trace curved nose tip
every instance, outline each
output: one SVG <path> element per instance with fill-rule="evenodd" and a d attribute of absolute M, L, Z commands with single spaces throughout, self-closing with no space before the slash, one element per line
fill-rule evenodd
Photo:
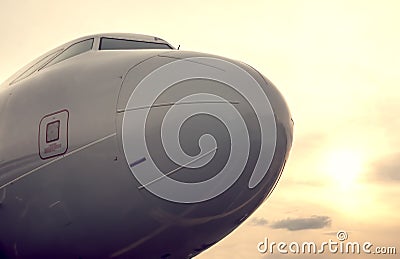
<path fill-rule="evenodd" d="M 225 192 L 241 178 L 246 178 L 246 188 L 251 190 L 260 184 L 268 172 L 275 156 L 278 138 L 278 129 L 275 115 L 268 91 L 273 88 L 254 71 L 243 65 L 219 58 L 211 57 L 191 57 L 172 61 L 164 65 L 159 65 L 153 70 L 143 76 L 141 81 L 134 85 L 125 106 L 122 127 L 122 136 L 124 152 L 133 174 L 143 188 L 166 200 L 181 203 L 194 203 L 206 201 L 217 197 Z"/>
<path fill-rule="evenodd" d="M 179 226 L 180 235 L 173 239 L 185 241 L 188 247 L 192 247 L 196 254 L 218 241 L 243 222 L 262 202 L 273 189 L 279 178 L 291 146 L 292 128 L 290 113 L 283 98 L 275 87 L 255 70 L 244 64 L 218 57 L 189 52 L 174 52 L 144 62 L 132 69 L 126 76 L 120 92 L 118 104 L 119 113 L 118 124 L 121 143 L 132 178 L 132 186 L 137 198 L 136 202 L 141 203 L 146 217 L 142 219 L 156 222 L 167 228 L 172 225 Z M 196 232 L 196 239 L 190 240 L 182 239 Z"/>

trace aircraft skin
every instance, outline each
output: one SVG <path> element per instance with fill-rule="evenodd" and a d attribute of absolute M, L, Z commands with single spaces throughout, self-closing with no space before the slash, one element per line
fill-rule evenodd
<path fill-rule="evenodd" d="M 175 49 L 165 41 L 155 37 L 132 34 L 102 34 L 84 37 L 65 44 L 47 53 L 18 72 L 0 87 L 0 258 L 191 258 L 212 246 L 242 224 L 262 203 L 273 190 L 282 172 L 292 144 L 293 122 L 288 108 L 277 88 L 257 71 L 244 63 L 213 55 Z M 246 93 L 233 90 L 222 82 L 194 76 L 178 82 L 163 92 L 154 92 L 151 84 L 141 87 L 152 73 L 174 66 L 175 72 L 180 73 L 179 67 L 203 66 L 206 71 L 222 70 L 207 63 L 216 61 L 217 66 L 225 64 L 252 77 L 266 97 L 264 102 L 246 104 Z M 178 115 L 199 108 L 225 114 L 221 97 L 238 110 L 246 127 L 248 137 L 235 141 L 235 130 L 228 125 L 243 125 L 234 119 L 224 119 L 199 114 L 188 118 L 177 133 L 173 125 L 162 120 L 172 108 Z M 213 192 L 212 188 L 183 195 L 173 188 L 162 190 L 163 186 L 170 186 L 168 181 L 195 183 L 205 181 L 217 175 L 230 160 L 233 164 L 230 175 L 240 173 L 224 191 L 208 197 Z M 189 156 L 198 158 L 187 164 L 177 164 L 163 151 L 163 145 L 172 142 L 171 138 L 161 139 L 162 134 L 178 134 L 182 150 Z M 98 50 L 102 38 L 131 40 L 153 44 L 150 49 L 130 50 Z M 53 64 L 49 63 L 69 47 L 88 39 L 92 44 L 90 50 Z M 200 163 L 207 155 L 198 156 L 204 140 L 203 135 L 212 136 L 216 145 L 213 155 L 205 164 L 191 167 L 190 163 Z M 139 173 L 153 171 L 144 169 L 153 163 L 167 176 L 157 182 L 141 182 Z M 144 102 L 154 95 L 158 97 L 153 104 L 134 107 L 135 103 Z M 46 61 L 43 66 L 24 72 L 43 57 Z M 247 160 L 235 156 L 235 152 L 248 153 Z M 249 150 L 241 150 L 241 143 L 249 143 Z M 216 186 L 223 185 L 227 178 L 221 178 Z M 205 101 L 196 101 L 198 97 L 207 97 Z M 260 130 L 262 125 L 273 131 Z M 193 73 L 204 73 L 195 67 Z M 257 105 L 268 107 L 257 111 Z M 156 49 L 155 44 L 162 44 L 162 49 Z M 262 164 L 265 170 L 260 170 L 257 163 Z M 159 195 L 158 190 L 165 191 L 165 195 Z M 264 155 L 271 154 L 270 162 Z"/>

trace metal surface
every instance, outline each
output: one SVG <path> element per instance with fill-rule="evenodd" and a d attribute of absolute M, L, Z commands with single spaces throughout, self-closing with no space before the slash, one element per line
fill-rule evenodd
<path fill-rule="evenodd" d="M 288 107 L 276 87 L 250 66 L 225 58 L 194 52 L 170 50 L 97 51 L 100 34 L 77 39 L 60 47 L 64 48 L 84 38 L 95 37 L 95 43 L 92 50 L 40 70 L 9 86 L 18 73 L 3 84 L 0 89 L 0 258 L 190 258 L 212 246 L 241 224 L 269 195 L 279 179 L 291 147 L 293 126 Z M 205 58 L 227 62 L 250 76 L 265 98 L 265 103 L 252 102 L 245 86 L 241 93 L 227 83 L 198 77 L 177 82 L 159 91 L 155 85 L 139 86 L 152 72 L 178 61 L 191 62 L 187 59 Z M 227 167 L 227 176 L 238 175 L 229 187 L 211 198 L 185 202 L 166 199 L 149 187 L 155 184 L 173 193 L 164 180 L 192 184 L 204 182 L 214 177 L 219 181 L 216 188 L 229 178 L 217 177 L 229 160 L 230 155 L 240 166 Z M 39 131 L 42 119 L 63 110 L 68 110 L 68 132 L 59 132 L 67 135 L 68 149 L 44 160 L 40 157 Z M 149 174 L 150 162 L 163 173 L 162 180 L 143 184 L 135 173 Z M 119 34 L 105 34 L 105 36 L 148 41 L 162 41 L 151 36 Z M 264 171 L 256 166 L 259 160 L 263 161 L 262 148 L 271 153 L 271 159 Z M 172 122 L 181 116 L 186 117 L 178 126 Z M 260 125 L 267 122 L 267 129 L 276 129 L 263 132 Z M 174 150 L 179 148 L 184 153 L 177 158 Z M 257 105 L 268 107 L 272 110 L 258 110 Z M 244 125 L 244 131 L 237 132 L 239 125 Z M 250 184 L 253 175 L 258 175 L 257 180 Z M 248 143 L 248 149 L 241 148 L 242 143 Z M 178 147 L 172 142 L 177 135 Z M 246 160 L 242 160 L 242 153 L 247 153 Z M 234 109 L 233 113 L 227 113 L 227 108 Z M 208 66 L 210 72 L 219 70 Z M 167 150 L 168 145 L 176 148 Z"/>

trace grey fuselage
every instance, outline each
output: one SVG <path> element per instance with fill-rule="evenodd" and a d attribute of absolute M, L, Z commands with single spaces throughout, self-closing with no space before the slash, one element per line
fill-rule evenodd
<path fill-rule="evenodd" d="M 24 68 L 0 87 L 0 258 L 191 258 L 210 247 L 230 233 L 255 211 L 271 192 L 279 179 L 291 148 L 293 123 L 287 105 L 276 87 L 253 68 L 243 63 L 212 55 L 172 49 L 99 50 L 101 37 L 117 38 L 169 44 L 160 39 L 141 35 L 109 34 L 89 36 L 70 42 L 52 51 L 56 57 L 74 43 L 87 39 L 94 39 L 90 50 L 49 66 L 40 67 L 24 78 L 17 78 L 36 61 Z M 226 111 L 211 101 L 187 102 L 177 106 L 179 98 L 205 92 L 210 96 L 221 96 L 238 109 L 247 128 L 249 148 L 246 162 L 240 175 L 226 190 L 211 198 L 204 198 L 201 193 L 190 201 L 176 201 L 156 195 L 157 190 L 148 188 L 135 174 L 151 160 L 163 173 L 172 172 L 164 180 L 193 183 L 213 178 L 223 167 L 235 147 L 227 129 L 233 119 L 225 127 L 221 120 L 204 115 L 191 117 L 181 125 L 181 145 L 186 154 L 193 157 L 199 154 L 199 141 L 204 134 L 213 135 L 218 146 L 208 165 L 194 169 L 187 164 L 175 165 L 165 154 L 160 136 L 163 120 L 171 107 L 204 107 L 222 114 Z M 194 57 L 226 62 L 250 75 L 268 99 L 272 113 L 273 127 L 274 131 L 273 142 L 267 143 L 272 134 L 258 130 L 264 117 L 262 108 L 258 119 L 251 105 L 245 105 L 246 96 L 232 90 L 222 82 L 195 77 L 178 82 L 172 90 L 159 93 L 158 99 L 146 106 L 130 108 L 129 104 L 136 87 L 154 71 L 178 61 L 192 62 Z M 262 149 L 272 154 L 267 169 L 257 174 L 263 176 L 251 186 L 249 182 L 255 173 L 256 164 L 265 162 L 260 154 Z M 141 151 L 142 138 L 150 151 L 143 151 L 143 157 L 128 157 Z M 147 112 L 146 121 L 142 121 L 140 112 Z M 145 93 L 136 100 L 147 98 Z M 130 127 L 126 126 L 128 112 Z M 139 134 L 144 128 L 145 136 Z"/>

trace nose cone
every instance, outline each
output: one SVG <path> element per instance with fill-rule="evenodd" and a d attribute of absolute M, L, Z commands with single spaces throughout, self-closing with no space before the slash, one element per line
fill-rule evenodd
<path fill-rule="evenodd" d="M 193 242 L 193 248 L 216 242 L 236 227 L 255 210 L 273 189 L 279 178 L 287 158 L 292 142 L 292 121 L 287 105 L 278 90 L 258 72 L 245 64 L 219 57 L 189 52 L 171 52 L 166 55 L 153 58 L 130 72 L 127 76 L 122 87 L 119 103 L 119 108 L 122 114 L 121 130 L 124 153 L 138 191 L 154 200 L 153 206 L 162 211 L 163 219 L 182 226 L 182 231 L 196 231 L 197 238 Z"/>

